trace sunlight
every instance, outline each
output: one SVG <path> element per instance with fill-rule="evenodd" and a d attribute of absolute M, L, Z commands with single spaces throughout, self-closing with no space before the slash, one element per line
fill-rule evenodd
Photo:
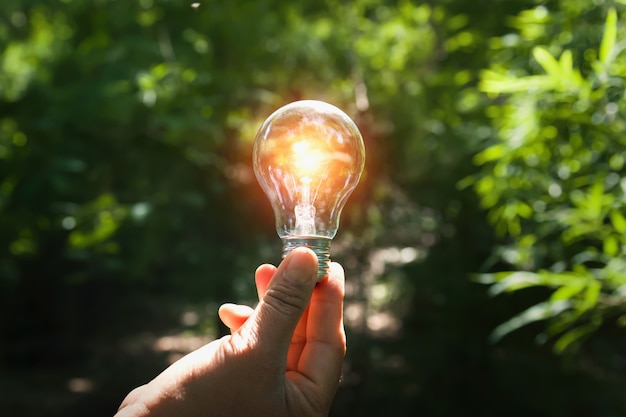
<path fill-rule="evenodd" d="M 400 320 L 393 314 L 387 311 L 381 311 L 369 315 L 366 322 L 368 330 L 375 336 L 382 337 L 386 337 L 394 335 L 400 330 L 401 326 Z"/>
<path fill-rule="evenodd" d="M 67 386 L 70 391 L 76 393 L 86 393 L 91 391 L 94 389 L 94 385 L 93 381 L 87 378 L 75 377 L 77 378 L 71 378 L 68 382 Z"/>

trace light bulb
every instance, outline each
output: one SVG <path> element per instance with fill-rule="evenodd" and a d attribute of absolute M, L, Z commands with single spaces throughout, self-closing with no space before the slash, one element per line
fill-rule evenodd
<path fill-rule="evenodd" d="M 266 119 L 256 136 L 253 152 L 253 166 L 257 179 L 270 201 L 275 215 L 277 232 L 283 243 L 283 258 L 296 247 L 303 246 L 311 248 L 318 257 L 318 282 L 328 275 L 330 264 L 330 245 L 338 230 L 340 214 L 349 196 L 359 181 L 365 163 L 365 151 L 362 137 L 355 123 L 340 109 L 323 101 L 305 100 L 288 104 L 277 110 Z"/>

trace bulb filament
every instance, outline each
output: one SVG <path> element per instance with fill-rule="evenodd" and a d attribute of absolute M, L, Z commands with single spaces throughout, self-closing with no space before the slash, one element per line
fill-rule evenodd
<path fill-rule="evenodd" d="M 312 236 L 316 234 L 315 221 L 315 214 L 316 210 L 312 203 L 310 194 L 311 177 L 306 176 L 301 179 L 301 201 L 296 205 L 295 209 L 296 223 L 294 231 L 296 235 L 303 236 Z"/>

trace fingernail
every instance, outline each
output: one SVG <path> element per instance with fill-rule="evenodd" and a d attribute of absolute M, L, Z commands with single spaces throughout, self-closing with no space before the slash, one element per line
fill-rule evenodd
<path fill-rule="evenodd" d="M 286 267 L 286 273 L 289 277 L 291 279 L 305 283 L 316 280 L 317 270 L 317 259 L 311 251 L 297 247 L 290 255 Z"/>

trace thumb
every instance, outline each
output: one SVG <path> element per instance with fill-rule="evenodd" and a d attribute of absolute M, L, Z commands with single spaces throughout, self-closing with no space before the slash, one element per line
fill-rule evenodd
<path fill-rule="evenodd" d="M 256 336 L 257 346 L 263 350 L 274 352 L 271 356 L 283 361 L 285 360 L 295 329 L 308 305 L 316 283 L 318 263 L 316 255 L 308 248 L 297 248 L 287 255 L 279 266 L 271 280 L 263 298 L 253 314 L 243 327 L 243 331 L 250 331 Z"/>

